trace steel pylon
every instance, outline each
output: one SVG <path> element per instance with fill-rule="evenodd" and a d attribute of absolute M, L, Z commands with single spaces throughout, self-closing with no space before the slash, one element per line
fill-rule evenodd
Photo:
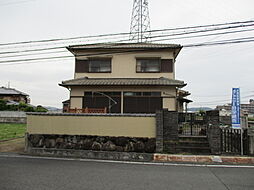
<path fill-rule="evenodd" d="M 130 39 L 131 41 L 140 42 L 148 42 L 150 38 L 151 35 L 150 30 L 150 22 L 148 6 L 148 0 L 134 0 L 133 3 L 132 17 L 131 21 L 130 32 Z"/>

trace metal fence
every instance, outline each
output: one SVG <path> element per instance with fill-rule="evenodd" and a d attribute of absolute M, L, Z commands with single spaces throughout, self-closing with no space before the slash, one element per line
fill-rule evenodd
<path fill-rule="evenodd" d="M 179 135 L 188 136 L 206 136 L 206 131 L 207 127 L 206 123 L 205 116 L 194 114 L 196 113 L 179 113 L 178 118 L 178 129 Z"/>
<path fill-rule="evenodd" d="M 241 154 L 241 129 L 224 128 L 226 129 L 221 129 L 221 152 L 225 154 Z M 244 155 L 248 155 L 249 153 L 249 146 L 247 130 L 246 128 L 244 131 L 243 129 L 243 136 L 242 134 L 243 140 L 243 153 Z"/>

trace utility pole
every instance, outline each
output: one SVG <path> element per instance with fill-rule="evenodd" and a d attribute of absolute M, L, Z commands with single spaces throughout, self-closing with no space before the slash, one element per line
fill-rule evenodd
<path fill-rule="evenodd" d="M 130 32 L 130 39 L 131 41 L 140 42 L 145 42 L 149 41 L 151 35 L 150 30 L 150 22 L 148 6 L 148 0 L 134 0 L 133 3 L 132 17 L 131 21 Z"/>

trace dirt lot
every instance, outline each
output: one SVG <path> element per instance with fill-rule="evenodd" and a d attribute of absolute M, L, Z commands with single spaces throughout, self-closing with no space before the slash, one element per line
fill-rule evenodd
<path fill-rule="evenodd" d="M 25 143 L 24 138 L 20 138 L 16 139 L 0 142 L 0 152 L 11 152 L 20 153 L 24 152 L 24 147 Z"/>

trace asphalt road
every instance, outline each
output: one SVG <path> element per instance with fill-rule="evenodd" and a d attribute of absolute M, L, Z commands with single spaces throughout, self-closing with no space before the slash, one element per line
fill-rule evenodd
<path fill-rule="evenodd" d="M 50 189 L 59 190 L 71 189 L 78 190 L 102 190 L 136 190 L 158 190 L 162 189 L 183 190 L 197 189 L 204 190 L 208 189 L 215 190 L 238 189 L 244 190 L 254 190 L 254 168 L 206 167 L 176 165 L 178 166 L 162 165 L 155 165 L 123 163 L 114 163 L 90 161 L 51 159 L 20 157 L 11 156 L 7 157 L 0 154 L 0 190 L 52 190 Z"/>

